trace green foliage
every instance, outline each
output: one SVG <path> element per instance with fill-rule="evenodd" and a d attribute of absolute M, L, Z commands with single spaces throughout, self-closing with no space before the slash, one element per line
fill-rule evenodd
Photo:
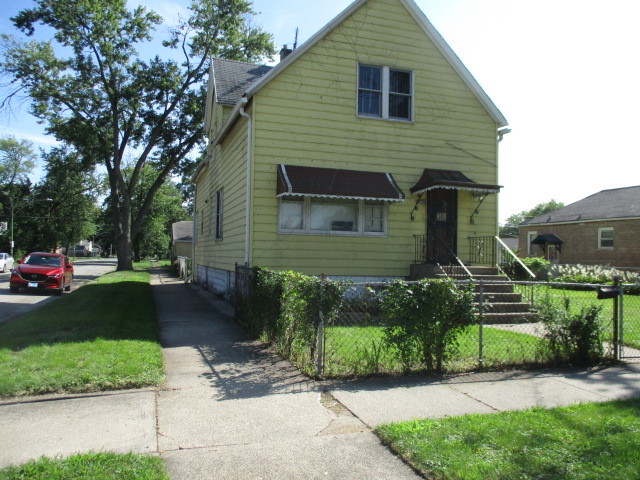
<path fill-rule="evenodd" d="M 548 343 L 545 347 L 549 349 L 552 356 L 556 361 L 579 365 L 595 364 L 602 360 L 604 356 L 603 337 L 604 329 L 601 317 L 602 306 L 593 304 L 588 306 L 584 306 L 577 312 L 571 310 L 571 300 L 566 297 L 560 305 L 547 296 L 540 301 L 537 307 L 541 321 L 544 323 L 546 332 L 544 336 Z"/>
<path fill-rule="evenodd" d="M 527 220 L 535 217 L 558 209 L 564 206 L 563 202 L 558 202 L 552 199 L 548 202 L 541 203 L 529 210 L 525 210 L 507 217 L 505 224 L 500 226 L 499 233 L 500 237 L 515 238 L 519 237 L 518 225 Z"/>
<path fill-rule="evenodd" d="M 96 221 L 99 211 L 96 205 L 97 197 L 104 191 L 100 177 L 96 174 L 94 168 L 86 168 L 83 164 L 83 160 L 78 153 L 67 147 L 54 148 L 42 155 L 47 170 L 44 179 L 35 187 L 36 197 L 47 201 L 32 205 L 28 219 L 28 230 L 31 236 L 29 250 L 52 250 L 59 246 L 68 249 L 82 240 L 91 239 L 96 232 Z"/>
<path fill-rule="evenodd" d="M 461 288 L 450 280 L 422 280 L 413 284 L 402 282 L 395 282 L 380 293 L 381 307 L 387 323 L 384 329 L 385 342 L 396 349 L 405 368 L 409 369 L 417 359 L 427 370 L 441 372 L 445 361 L 456 353 L 459 341 L 458 337 L 464 330 L 475 322 L 473 298 L 473 294 L 470 288 Z"/>
<path fill-rule="evenodd" d="M 0 186 L 11 186 L 17 183 L 22 183 L 28 180 L 28 177 L 32 172 L 35 167 L 36 155 L 33 151 L 33 146 L 32 142 L 25 140 L 19 140 L 12 136 L 0 138 Z"/>
<path fill-rule="evenodd" d="M 257 267 L 251 270 L 251 296 L 240 303 L 240 321 L 255 333 L 274 345 L 282 354 L 296 363 L 303 369 L 308 368 L 315 358 L 318 328 L 321 310 L 325 322 L 330 323 L 335 317 L 342 302 L 346 284 L 342 282 L 329 281 L 295 272 L 276 272 Z"/>
<path fill-rule="evenodd" d="M 520 263 L 510 257 L 508 261 L 501 265 L 501 267 L 510 279 L 514 281 L 528 281 L 533 280 Z M 519 259 L 538 279 L 542 277 L 546 276 L 546 271 L 550 263 L 549 261 L 541 257 L 527 257 Z"/>

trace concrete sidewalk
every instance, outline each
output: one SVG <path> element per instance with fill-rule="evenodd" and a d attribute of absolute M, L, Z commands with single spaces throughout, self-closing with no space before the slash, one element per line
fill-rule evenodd
<path fill-rule="evenodd" d="M 536 405 L 549 406 L 640 396 L 640 365 L 627 365 L 587 371 L 482 373 L 439 378 L 421 376 L 334 382 L 315 382 L 299 374 L 290 364 L 270 352 L 264 345 L 250 338 L 229 316 L 229 306 L 209 293 L 160 273 L 153 275 L 153 287 L 167 372 L 167 383 L 159 389 L 67 396 L 51 396 L 0 401 L 0 467 L 20 463 L 40 455 L 55 456 L 90 450 L 157 452 L 165 459 L 173 479 L 320 479 L 419 478 L 413 471 L 384 447 L 370 429 L 383 422 L 525 408 Z"/>

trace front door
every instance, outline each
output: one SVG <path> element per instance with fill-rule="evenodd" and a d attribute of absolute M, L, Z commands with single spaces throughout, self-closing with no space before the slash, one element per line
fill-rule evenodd
<path fill-rule="evenodd" d="M 440 188 L 427 191 L 427 231 L 426 254 L 427 263 L 433 264 L 437 263 L 447 265 L 454 263 L 457 253 L 457 208 L 458 192 L 454 189 L 444 189 Z"/>

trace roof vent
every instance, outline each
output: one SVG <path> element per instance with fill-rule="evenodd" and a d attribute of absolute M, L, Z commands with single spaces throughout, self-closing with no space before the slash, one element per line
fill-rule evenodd
<path fill-rule="evenodd" d="M 280 57 L 280 61 L 282 61 L 289 55 L 293 52 L 293 50 L 289 48 L 287 44 L 284 44 L 283 48 L 281 49 L 279 53 Z"/>

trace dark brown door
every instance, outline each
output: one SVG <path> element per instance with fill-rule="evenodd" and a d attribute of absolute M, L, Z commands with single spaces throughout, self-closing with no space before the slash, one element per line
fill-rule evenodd
<path fill-rule="evenodd" d="M 426 253 L 427 263 L 433 264 L 437 263 L 448 265 L 453 263 L 457 254 L 457 206 L 458 194 L 457 190 L 451 189 L 434 189 L 427 192 L 427 238 Z"/>

